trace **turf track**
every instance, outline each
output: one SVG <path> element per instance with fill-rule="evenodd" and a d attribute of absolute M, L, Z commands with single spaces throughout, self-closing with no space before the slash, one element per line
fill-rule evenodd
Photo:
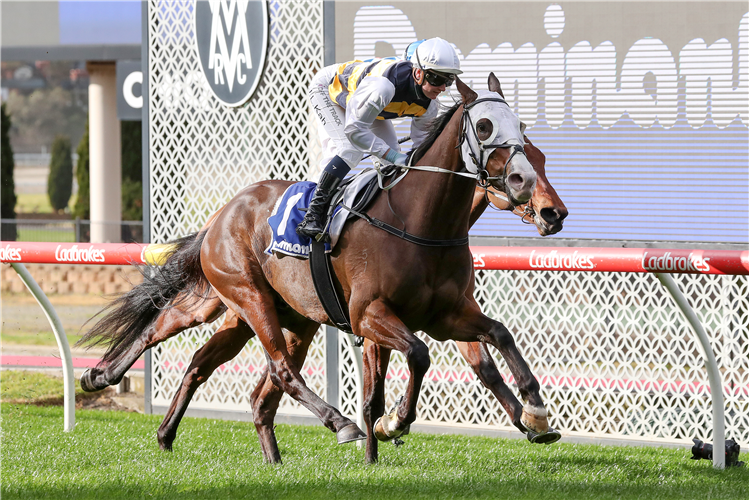
<path fill-rule="evenodd" d="M 559 443 L 551 446 L 534 446 L 524 441 L 461 436 L 409 435 L 404 446 L 381 445 L 381 462 L 374 467 L 363 464 L 363 451 L 352 445 L 336 446 L 334 435 L 324 428 L 279 425 L 277 430 L 284 466 L 264 466 L 253 426 L 247 423 L 185 418 L 172 454 L 159 451 L 154 434 L 162 417 L 121 412 L 77 411 L 77 427 L 73 433 L 62 433 L 62 408 L 3 403 L 2 408 L 2 498 L 87 498 L 101 500 L 147 498 L 211 499 L 216 498 L 301 499 L 354 499 L 451 498 L 624 499 L 688 498 L 693 499 L 749 499 L 749 468 L 715 471 L 708 461 L 691 461 L 685 449 L 603 447 Z"/>

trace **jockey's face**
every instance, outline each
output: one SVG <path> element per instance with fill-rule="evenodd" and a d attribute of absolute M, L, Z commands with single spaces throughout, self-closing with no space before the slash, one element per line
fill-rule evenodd
<path fill-rule="evenodd" d="M 446 86 L 444 83 L 439 86 L 435 86 L 429 83 L 424 77 L 424 72 L 418 68 L 414 68 L 413 72 L 413 76 L 417 84 L 421 85 L 422 90 L 427 97 L 432 100 L 436 99 L 440 93 L 446 90 Z"/>

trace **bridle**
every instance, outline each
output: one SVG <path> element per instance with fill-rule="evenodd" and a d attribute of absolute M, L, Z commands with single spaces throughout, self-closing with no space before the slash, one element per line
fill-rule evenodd
<path fill-rule="evenodd" d="M 471 130 L 474 138 L 479 146 L 478 159 L 470 140 L 468 140 L 469 156 L 476 167 L 476 172 L 472 172 L 466 165 L 463 171 L 455 171 L 433 166 L 419 166 L 411 165 L 412 156 L 409 156 L 408 165 L 398 167 L 403 170 L 402 174 L 385 186 L 383 182 L 383 173 L 378 166 L 374 166 L 380 177 L 380 188 L 386 191 L 393 188 L 410 170 L 416 170 L 451 174 L 475 179 L 480 187 L 486 189 L 491 181 L 500 181 L 506 190 L 506 181 L 508 173 L 508 167 L 515 155 L 520 154 L 526 156 L 523 146 L 519 144 L 514 144 L 507 142 L 500 144 L 486 144 L 479 140 L 477 133 L 473 126 L 469 111 L 475 105 L 482 102 L 496 102 L 503 103 L 509 106 L 505 100 L 499 97 L 485 97 L 476 100 L 465 106 L 462 113 L 458 144 L 454 149 L 459 149 L 466 141 L 468 136 L 466 130 Z M 512 149 L 512 152 L 506 161 L 501 176 L 490 176 L 484 162 L 485 152 L 490 149 L 499 149 L 501 148 Z M 514 208 L 515 204 L 507 196 L 508 200 Z M 403 142 L 410 138 L 406 137 Z M 487 161 L 489 155 L 486 155 Z"/>
<path fill-rule="evenodd" d="M 471 130 L 478 146 L 478 158 L 469 139 L 467 142 L 470 157 L 477 170 L 477 181 L 479 186 L 486 189 L 489 185 L 489 181 L 496 180 L 501 180 L 502 185 L 506 188 L 506 181 L 508 173 L 508 167 L 515 155 L 520 154 L 525 156 L 525 152 L 521 144 L 515 144 L 507 142 L 500 144 L 486 144 L 480 140 L 472 122 L 469 111 L 477 104 L 484 102 L 498 102 L 509 106 L 507 102 L 501 97 L 484 97 L 476 100 L 464 106 L 461 123 L 460 139 L 456 148 L 460 148 L 467 141 L 467 130 Z M 484 161 L 487 150 L 500 149 L 513 149 L 505 163 L 502 176 L 490 177 Z M 488 155 L 486 155 L 486 161 L 488 162 Z M 510 201 L 513 206 L 515 204 Z"/>
<path fill-rule="evenodd" d="M 497 97 L 487 97 L 477 99 L 470 104 L 464 105 L 461 120 L 458 145 L 454 149 L 459 149 L 467 141 L 470 158 L 476 166 L 476 172 L 472 172 L 464 163 L 465 171 L 454 171 L 434 166 L 411 166 L 412 156 L 409 157 L 408 165 L 399 167 L 405 171 L 386 186 L 383 181 L 388 174 L 376 166 L 380 188 L 387 192 L 402 180 L 409 171 L 416 170 L 435 172 L 451 174 L 475 179 L 478 185 L 486 190 L 489 186 L 490 181 L 501 180 L 503 186 L 507 189 L 508 166 L 516 154 L 526 155 L 522 144 L 514 144 L 507 142 L 500 144 L 487 144 L 479 139 L 470 117 L 469 109 L 482 102 L 497 102 L 507 104 L 504 99 Z M 468 236 L 462 238 L 443 240 L 437 240 L 419 237 L 409 233 L 404 228 L 396 228 L 380 220 L 341 204 L 342 207 L 351 213 L 365 220 L 371 225 L 412 243 L 424 246 L 437 247 L 462 246 L 469 242 Z M 484 162 L 484 154 L 488 149 L 511 148 L 512 152 L 506 162 L 501 176 L 490 176 Z M 472 130 L 473 136 L 479 146 L 478 159 L 467 134 L 468 129 Z M 507 198 L 514 210 L 516 206 L 508 193 Z M 521 218 L 524 222 L 530 207 L 526 207 L 526 211 Z M 531 207 L 530 214 L 534 213 Z"/>
<path fill-rule="evenodd" d="M 493 191 L 492 195 L 499 198 L 508 203 L 508 208 L 501 208 L 491 201 L 489 197 L 489 191 L 488 187 L 480 186 L 484 191 L 484 198 L 489 208 L 496 211 L 510 211 L 520 217 L 522 223 L 530 225 L 535 225 L 535 220 L 536 212 L 532 205 L 532 198 L 525 204 L 525 208 L 521 211 L 519 210 L 521 205 L 515 205 L 504 192 Z M 530 220 L 526 219 L 530 216 Z"/>

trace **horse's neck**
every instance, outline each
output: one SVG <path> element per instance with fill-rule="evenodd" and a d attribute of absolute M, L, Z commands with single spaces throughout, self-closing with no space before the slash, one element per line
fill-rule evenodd
<path fill-rule="evenodd" d="M 393 189 L 393 204 L 403 208 L 395 211 L 405 220 L 408 232 L 414 232 L 421 236 L 437 238 L 454 238 L 466 236 L 468 229 L 468 224 L 475 187 L 475 181 L 460 176 L 443 173 L 428 172 L 413 170 L 402 180 L 402 185 Z M 462 162 L 459 148 L 457 148 L 462 108 L 459 108 L 433 145 L 417 164 L 421 166 L 435 166 L 454 171 L 461 170 Z"/>
<path fill-rule="evenodd" d="M 489 200 L 487 194 L 485 190 L 480 190 L 476 189 L 474 192 L 473 197 L 469 220 L 469 228 L 473 226 L 474 224 L 480 217 L 489 206 Z"/>

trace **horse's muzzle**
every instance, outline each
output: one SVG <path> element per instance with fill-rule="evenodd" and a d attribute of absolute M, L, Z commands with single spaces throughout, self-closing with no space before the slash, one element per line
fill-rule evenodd
<path fill-rule="evenodd" d="M 558 208 L 544 207 L 534 215 L 534 221 L 541 236 L 546 236 L 558 233 L 563 229 L 563 222 L 568 214 L 566 208 Z"/>

